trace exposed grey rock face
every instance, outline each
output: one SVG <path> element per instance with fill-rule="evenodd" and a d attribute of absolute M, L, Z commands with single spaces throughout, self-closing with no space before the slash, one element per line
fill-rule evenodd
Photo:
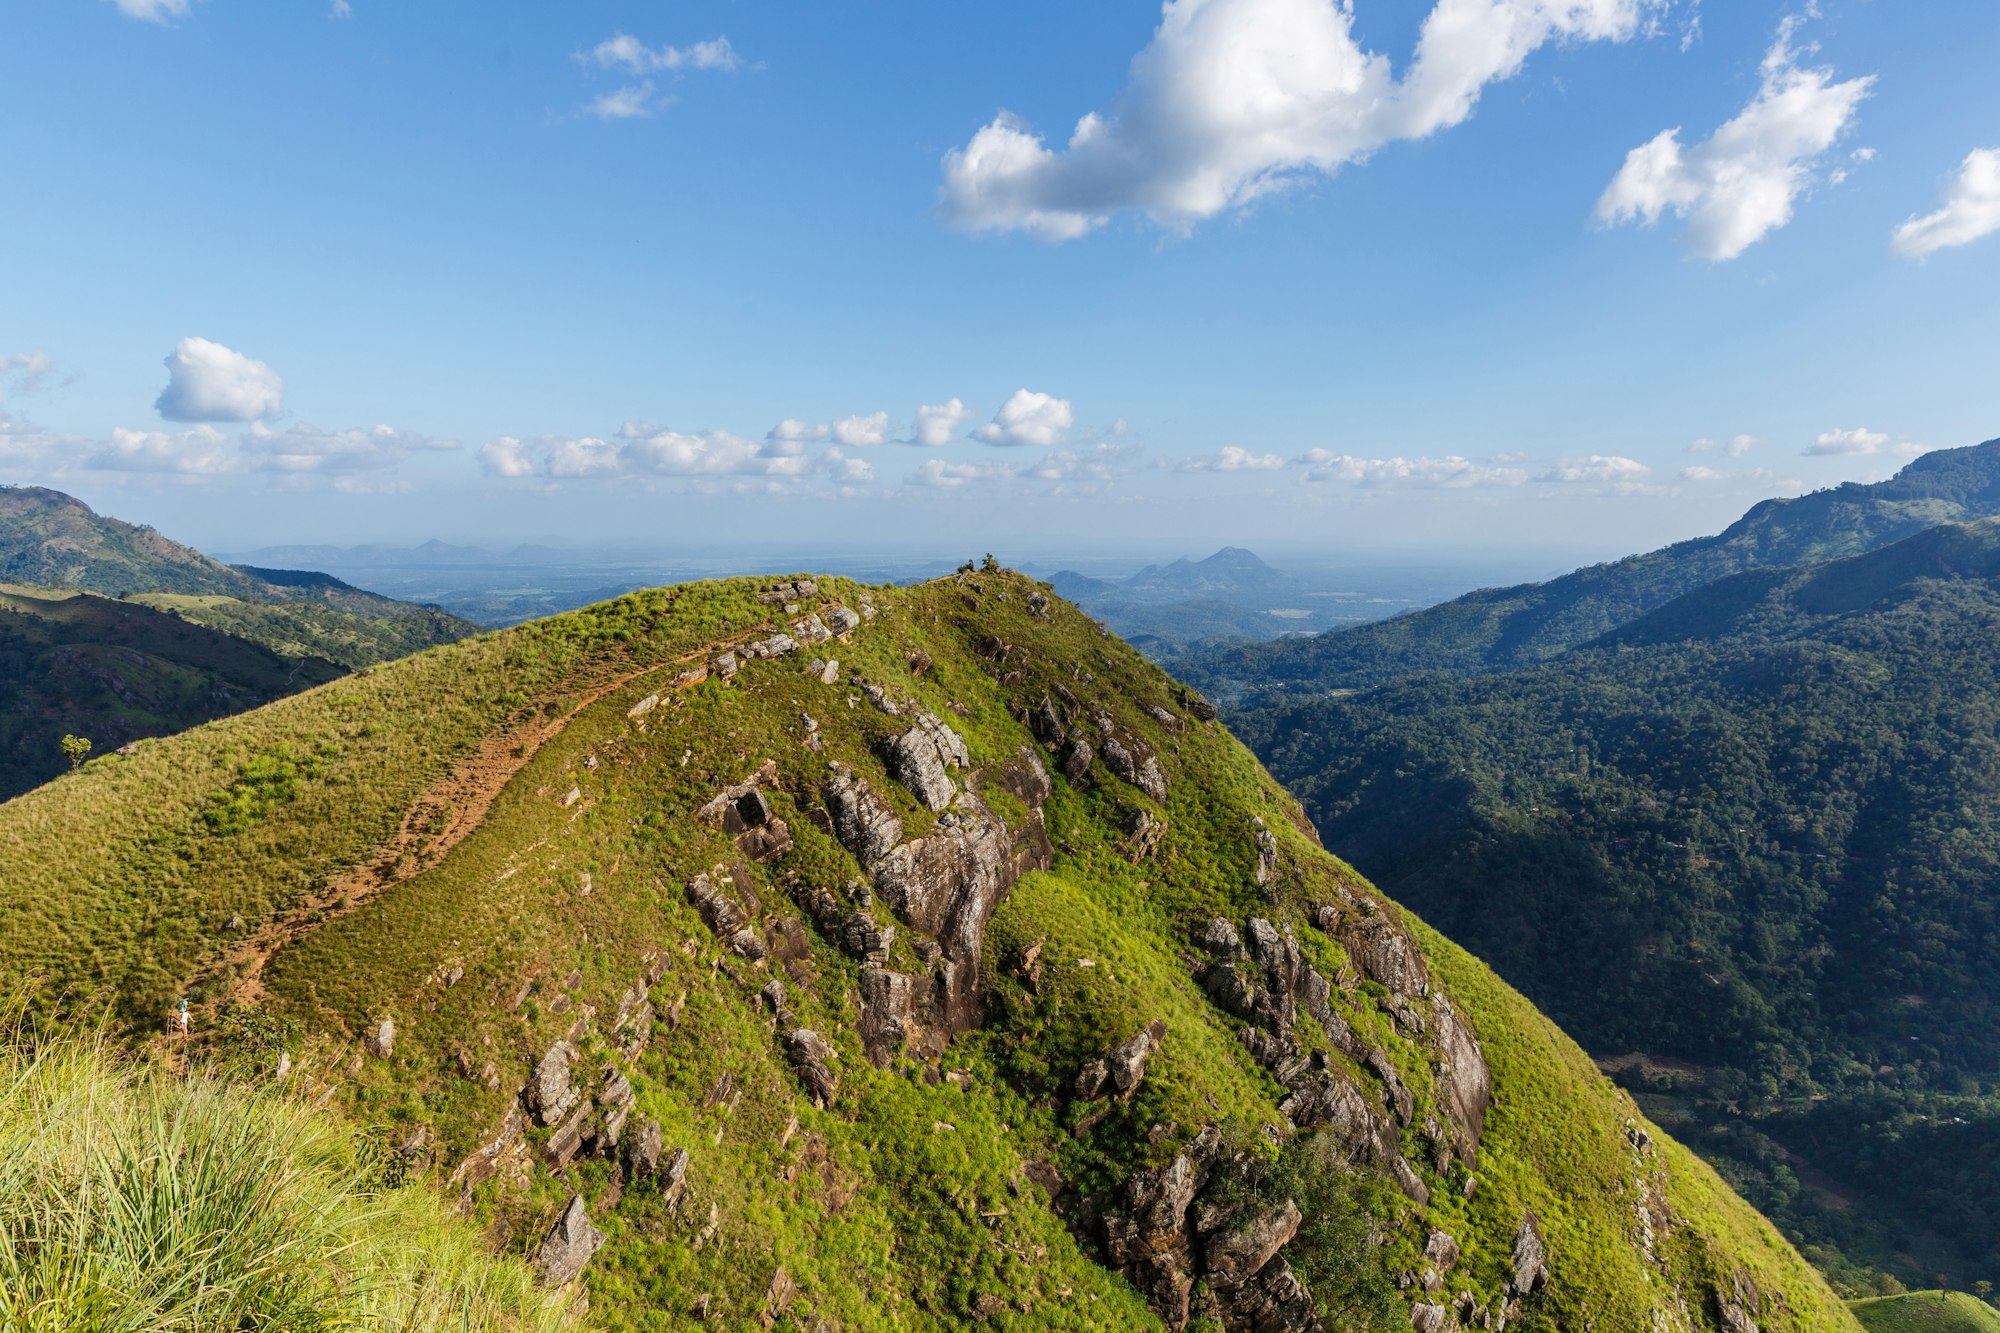
<path fill-rule="evenodd" d="M 1477 1169 L 1477 1151 L 1492 1096 L 1492 1076 L 1478 1041 L 1445 995 L 1441 991 L 1433 996 L 1432 1016 L 1440 1062 L 1438 1083 L 1445 1111 L 1452 1128 L 1455 1151 L 1469 1169 Z"/>
<path fill-rule="evenodd" d="M 1207 1278 L 1217 1288 L 1234 1288 L 1258 1273 L 1296 1233 L 1302 1219 L 1300 1211 L 1294 1201 L 1286 1200 L 1281 1206 L 1260 1215 L 1240 1226 L 1216 1231 L 1208 1239 L 1206 1250 Z"/>
<path fill-rule="evenodd" d="M 1100 751 L 1106 765 L 1114 774 L 1144 792 L 1155 801 L 1165 803 L 1168 793 L 1168 783 L 1163 770 L 1151 750 L 1136 740 L 1124 740 L 1108 734 L 1102 740 Z"/>
<path fill-rule="evenodd" d="M 1399 997 L 1421 997 L 1429 991 L 1428 971 L 1415 946 L 1400 929 L 1382 918 L 1359 921 L 1342 939 L 1366 976 L 1382 985 Z"/>
<path fill-rule="evenodd" d="M 1210 922 L 1201 939 L 1202 948 L 1218 959 L 1233 959 L 1241 953 L 1242 947 L 1240 939 L 1233 925 L 1225 918 L 1215 918 Z"/>
<path fill-rule="evenodd" d="M 1538 1221 L 1533 1212 L 1526 1212 L 1517 1231 L 1512 1253 L 1512 1275 L 1509 1286 L 1516 1295 L 1530 1295 L 1538 1291 L 1547 1283 L 1549 1276 L 1546 1252 Z"/>
<path fill-rule="evenodd" d="M 824 614 L 826 625 L 835 636 L 847 634 L 859 626 L 862 622 L 861 616 L 846 606 L 837 604 L 827 610 Z"/>
<path fill-rule="evenodd" d="M 544 1125 L 553 1125 L 573 1106 L 579 1096 L 572 1084 L 570 1065 L 577 1052 L 566 1040 L 553 1043 L 538 1063 L 529 1084 L 528 1093 L 531 1107 Z"/>
<path fill-rule="evenodd" d="M 1085 778 L 1096 755 L 1094 747 L 1079 736 L 1069 744 L 1062 761 L 1062 770 L 1066 778 L 1073 784 L 1080 784 Z"/>
<path fill-rule="evenodd" d="M 637 1179 L 644 1179 L 658 1171 L 663 1147 L 663 1133 L 658 1121 L 645 1119 L 626 1144 L 625 1155 L 628 1174 Z"/>
<path fill-rule="evenodd" d="M 1031 748 L 1023 746 L 1014 757 L 996 769 L 984 770 L 980 776 L 982 788 L 988 784 L 999 787 L 1032 809 L 1041 807 L 1049 798 L 1052 789 L 1047 768 L 1040 755 Z"/>
<path fill-rule="evenodd" d="M 494 1138 L 469 1155 L 452 1174 L 449 1184 L 454 1187 L 463 1186 L 465 1193 L 461 1211 L 470 1211 L 472 1188 L 496 1174 L 500 1157 L 522 1139 L 528 1123 L 526 1115 L 518 1106 L 511 1106 Z"/>
<path fill-rule="evenodd" d="M 686 1177 L 690 1160 L 688 1149 L 682 1148 L 674 1151 L 658 1171 L 663 1202 L 670 1210 L 678 1207 L 685 1197 L 687 1188 Z"/>
<path fill-rule="evenodd" d="M 552 1287 L 564 1286 L 576 1279 L 607 1238 L 590 1223 L 581 1195 L 574 1195 L 545 1239 L 537 1256 L 537 1268 L 542 1281 Z"/>
<path fill-rule="evenodd" d="M 1432 1303 L 1423 1303 L 1413 1307 L 1411 1317 L 1414 1333 L 1444 1333 L 1448 1326 L 1449 1314 L 1447 1307 Z"/>
<path fill-rule="evenodd" d="M 1163 1043 L 1167 1030 L 1164 1022 L 1157 1019 L 1111 1052 L 1107 1059 L 1108 1070 L 1112 1085 L 1121 1096 L 1129 1095 L 1143 1078 L 1146 1064 L 1151 1055 Z"/>
<path fill-rule="evenodd" d="M 1162 726 L 1169 734 L 1177 736 L 1185 730 L 1185 721 L 1170 711 L 1156 704 L 1148 704 L 1144 706 L 1144 711 Z"/>
<path fill-rule="evenodd" d="M 967 795 L 958 808 L 943 815 L 929 834 L 897 846 L 874 867 L 875 890 L 906 924 L 939 942 L 945 959 L 944 1008 L 947 1031 L 954 1036 L 977 1027 L 984 1015 L 979 972 L 981 947 L 987 923 L 1002 897 L 1027 870 L 1047 868 L 1052 854 L 1038 813 L 1019 834 L 1012 834 L 976 797 Z"/>
<path fill-rule="evenodd" d="M 796 1028 L 786 1037 L 788 1057 L 814 1103 L 823 1108 L 831 1103 L 839 1082 L 830 1067 L 836 1057 L 830 1045 L 811 1028 Z"/>
<path fill-rule="evenodd" d="M 793 636 L 799 644 L 815 644 L 827 641 L 832 637 L 832 632 L 817 614 L 810 614 L 794 622 L 791 628 Z"/>
<path fill-rule="evenodd" d="M 1391 1173 L 1400 1190 L 1421 1209 L 1429 1206 L 1430 1192 L 1408 1160 L 1398 1155 L 1391 1164 Z"/>
<path fill-rule="evenodd" d="M 929 1058 L 943 1051 L 945 1035 L 926 1019 L 931 1006 L 932 978 L 914 977 L 875 967 L 864 967 L 861 977 L 862 1011 L 858 1025 L 865 1056 L 878 1067 L 886 1066 L 897 1053 L 907 1048 L 917 1058 Z"/>
<path fill-rule="evenodd" d="M 880 798 L 866 780 L 845 767 L 834 772 L 821 789 L 832 821 L 835 835 L 865 869 L 872 867 L 891 851 L 902 837 L 903 824 L 892 808 Z"/>
<path fill-rule="evenodd" d="M 733 650 L 717 655 L 710 663 L 711 672 L 726 680 L 734 676 L 740 668 L 737 654 Z"/>
<path fill-rule="evenodd" d="M 393 1018 L 385 1016 L 366 1034 L 364 1045 L 368 1053 L 378 1058 L 386 1059 L 393 1053 L 396 1031 Z"/>
<path fill-rule="evenodd" d="M 757 659 L 770 659 L 796 651 L 799 645 L 790 635 L 778 633 L 748 645 L 742 650 L 745 656 Z"/>
<path fill-rule="evenodd" d="M 1261 817 L 1253 817 L 1254 839 L 1257 851 L 1257 863 L 1254 875 L 1256 883 L 1261 886 L 1268 884 L 1276 873 L 1278 850 L 1275 837 L 1265 825 Z"/>
<path fill-rule="evenodd" d="M 1212 722 L 1217 719 L 1218 711 L 1213 703 L 1195 691 L 1183 687 L 1179 693 L 1179 701 L 1191 716 L 1202 722 Z"/>
<path fill-rule="evenodd" d="M 742 905 L 728 892 L 716 886 L 706 873 L 695 876 L 688 884 L 687 895 L 713 933 L 724 939 L 731 939 L 746 928 L 750 917 Z"/>
<path fill-rule="evenodd" d="M 951 804 L 957 790 L 946 770 L 946 758 L 939 748 L 934 735 L 926 728 L 917 725 L 884 743 L 884 759 L 892 774 L 927 807 L 934 811 L 942 811 Z"/>
<path fill-rule="evenodd" d="M 1449 1272 L 1457 1263 L 1461 1255 L 1461 1249 L 1457 1241 L 1449 1233 L 1435 1229 L 1428 1238 L 1423 1252 L 1425 1260 L 1441 1272 Z"/>

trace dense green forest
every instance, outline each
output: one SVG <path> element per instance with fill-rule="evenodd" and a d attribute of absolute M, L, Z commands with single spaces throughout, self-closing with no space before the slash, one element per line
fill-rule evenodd
<path fill-rule="evenodd" d="M 1424 672 L 1372 691 L 1252 710 L 1236 722 L 1275 773 L 1300 796 L 1331 847 L 1483 957 L 1566 1026 L 1664 1122 L 1710 1156 L 1853 1291 L 1870 1287 L 1869 1267 L 1925 1284 L 2000 1276 L 2000 878 L 2000 523 L 1941 526 L 1863 557 L 1723 578 L 1548 664 L 1473 679 Z"/>

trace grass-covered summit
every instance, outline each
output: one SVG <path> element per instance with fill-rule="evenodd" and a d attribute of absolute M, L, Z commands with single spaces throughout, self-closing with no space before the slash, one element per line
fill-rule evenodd
<path fill-rule="evenodd" d="M 1000 1328 L 1853 1330 L 1853 1318 L 1775 1230 L 1662 1132 L 1519 995 L 1321 850 L 1295 804 L 1194 697 L 1033 581 L 995 569 L 898 591 L 834 581 L 730 581 L 659 590 L 431 651 L 115 757 L 0 806 L 0 981 L 37 987 L 40 1007 L 79 1018 L 110 1011 L 144 1040 L 189 996 L 200 1050 L 271 1067 L 386 1134 L 403 1160 L 453 1191 L 497 1247 L 532 1258 L 551 1284 L 579 1283 L 600 1326 Z"/>

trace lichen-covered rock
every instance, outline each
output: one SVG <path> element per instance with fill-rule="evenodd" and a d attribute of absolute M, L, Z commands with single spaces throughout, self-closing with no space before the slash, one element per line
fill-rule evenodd
<path fill-rule="evenodd" d="M 811 1028 L 797 1028 L 786 1037 L 788 1058 L 814 1103 L 822 1108 L 831 1104 L 839 1081 L 830 1068 L 836 1057 L 830 1045 Z"/>
<path fill-rule="evenodd" d="M 578 1051 L 566 1041 L 557 1041 L 550 1046 L 536 1066 L 528 1087 L 528 1098 L 531 1107 L 545 1126 L 555 1124 L 576 1102 L 578 1095 L 572 1083 L 570 1066 Z"/>
<path fill-rule="evenodd" d="M 542 1281 L 551 1288 L 564 1286 L 577 1279 L 593 1256 L 606 1240 L 606 1236 L 592 1225 L 580 1195 L 574 1195 L 544 1240 L 537 1257 L 537 1269 Z"/>
<path fill-rule="evenodd" d="M 920 802 L 933 811 L 942 811 L 950 805 L 958 790 L 946 770 L 946 760 L 931 731 L 916 725 L 883 744 L 883 757 L 890 771 Z"/>
<path fill-rule="evenodd" d="M 1167 1030 L 1164 1021 L 1156 1019 L 1145 1028 L 1112 1051 L 1106 1059 L 1112 1087 L 1122 1096 L 1129 1095 L 1143 1078 L 1147 1061 L 1163 1042 Z"/>
<path fill-rule="evenodd" d="M 1469 1169 L 1477 1169 L 1477 1153 L 1492 1095 L 1492 1076 L 1480 1045 L 1447 997 L 1440 992 L 1433 996 L 1432 1017 L 1439 1062 L 1438 1083 L 1446 1116 L 1451 1123 L 1456 1154 Z"/>
<path fill-rule="evenodd" d="M 790 635 L 778 633 L 748 645 L 742 650 L 745 656 L 757 659 L 770 659 L 796 651 L 799 645 Z"/>
<path fill-rule="evenodd" d="M 1157 802 L 1165 803 L 1168 795 L 1168 780 L 1155 755 L 1139 741 L 1106 735 L 1101 743 L 1100 752 L 1106 765 L 1114 774 L 1142 791 Z"/>
<path fill-rule="evenodd" d="M 876 967 L 864 967 L 861 976 L 861 1012 L 858 1031 L 866 1058 L 878 1067 L 886 1066 L 895 1055 L 905 1050 L 919 1058 L 930 1058 L 944 1050 L 943 1034 L 924 1021 L 924 1011 L 928 1008 L 932 983 L 930 977 L 914 977 Z"/>
<path fill-rule="evenodd" d="M 810 614 L 792 623 L 792 636 L 798 643 L 808 645 L 824 642 L 832 637 L 832 632 L 817 614 Z"/>
<path fill-rule="evenodd" d="M 822 792 L 837 838 L 865 869 L 872 867 L 891 851 L 902 838 L 903 824 L 892 808 L 880 798 L 869 783 L 850 769 L 843 767 L 834 772 L 823 785 Z"/>
<path fill-rule="evenodd" d="M 1461 1256 L 1461 1248 L 1454 1237 L 1442 1230 L 1433 1230 L 1427 1240 L 1423 1253 L 1425 1260 L 1441 1273 L 1448 1272 L 1455 1267 Z"/>
<path fill-rule="evenodd" d="M 853 610 L 844 605 L 837 604 L 824 612 L 825 624 L 834 636 L 846 635 L 862 623 L 862 617 Z"/>
<path fill-rule="evenodd" d="M 1511 1259 L 1512 1273 L 1509 1283 L 1510 1290 L 1517 1295 L 1531 1295 L 1546 1285 L 1549 1275 L 1546 1250 L 1535 1213 L 1525 1213 L 1516 1233 Z"/>
<path fill-rule="evenodd" d="M 637 1131 L 626 1141 L 625 1158 L 628 1175 L 636 1179 L 643 1179 L 657 1173 L 664 1145 L 662 1128 L 656 1120 L 648 1118 L 642 1122 Z"/>
<path fill-rule="evenodd" d="M 1256 883 L 1261 886 L 1269 884 L 1275 875 L 1277 867 L 1278 849 L 1275 836 L 1265 825 L 1261 817 L 1253 817 L 1252 823 L 1257 860 L 1254 876 Z"/>
<path fill-rule="evenodd" d="M 1242 951 L 1241 941 L 1233 924 L 1226 919 L 1217 917 L 1213 919 L 1206 928 L 1200 942 L 1204 950 L 1216 959 L 1235 959 Z"/>
<path fill-rule="evenodd" d="M 396 1035 L 396 1027 L 392 1017 L 385 1016 L 375 1025 L 369 1029 L 364 1039 L 364 1045 L 369 1054 L 377 1058 L 387 1059 L 393 1052 Z"/>
<path fill-rule="evenodd" d="M 1095 749 L 1088 741 L 1078 737 L 1070 743 L 1065 752 L 1061 765 L 1064 775 L 1073 785 L 1080 784 L 1087 775 L 1096 755 Z"/>
<path fill-rule="evenodd" d="M 1401 929 L 1378 917 L 1360 921 L 1343 936 L 1343 942 L 1366 976 L 1384 986 L 1394 995 L 1407 998 L 1424 996 L 1429 990 L 1428 970 L 1415 946 Z"/>

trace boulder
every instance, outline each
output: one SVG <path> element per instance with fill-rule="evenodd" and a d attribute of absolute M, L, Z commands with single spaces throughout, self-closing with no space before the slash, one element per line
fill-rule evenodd
<path fill-rule="evenodd" d="M 817 614 L 810 614 L 794 622 L 792 626 L 792 635 L 799 644 L 815 644 L 827 641 L 832 637 L 832 632 Z"/>
<path fill-rule="evenodd" d="M 377 1024 L 368 1031 L 364 1039 L 364 1045 L 368 1053 L 377 1058 L 386 1059 L 393 1053 L 396 1031 L 394 1019 L 385 1015 Z"/>
<path fill-rule="evenodd" d="M 902 839 L 903 823 L 891 807 L 879 797 L 868 782 L 845 766 L 835 771 L 822 787 L 822 792 L 837 838 L 865 869 L 873 867 Z"/>
<path fill-rule="evenodd" d="M 1236 1287 L 1258 1273 L 1296 1233 L 1302 1220 L 1300 1210 L 1292 1200 L 1286 1200 L 1282 1205 L 1254 1217 L 1242 1225 L 1216 1231 L 1209 1238 L 1206 1249 L 1207 1275 L 1211 1285 L 1221 1288 Z"/>
<path fill-rule="evenodd" d="M 862 623 L 862 617 L 851 609 L 843 605 L 836 604 L 824 613 L 825 624 L 834 636 L 846 635 Z"/>
<path fill-rule="evenodd" d="M 577 1052 L 567 1041 L 558 1041 L 552 1044 L 535 1068 L 528 1087 L 528 1103 L 544 1125 L 551 1125 L 557 1122 L 577 1100 L 578 1095 L 572 1084 L 570 1065 Z"/>
<path fill-rule="evenodd" d="M 797 650 L 799 644 L 790 635 L 778 633 L 747 645 L 743 651 L 745 656 L 755 659 L 769 659 L 778 657 Z"/>
<path fill-rule="evenodd" d="M 1074 1090 L 1077 1097 L 1084 1100 L 1092 1100 L 1101 1095 L 1110 1080 L 1109 1062 L 1101 1058 L 1090 1061 L 1081 1068 L 1074 1082 Z"/>
<path fill-rule="evenodd" d="M 574 1194 L 541 1246 L 536 1263 L 541 1280 L 549 1287 L 562 1287 L 574 1281 L 607 1238 L 591 1224 L 580 1195 Z"/>
<path fill-rule="evenodd" d="M 625 1145 L 626 1173 L 636 1179 L 643 1179 L 658 1172 L 663 1148 L 663 1131 L 656 1120 L 645 1119 Z"/>
<path fill-rule="evenodd" d="M 1406 998 L 1424 996 L 1430 988 L 1427 969 L 1417 948 L 1400 929 L 1381 917 L 1359 921 L 1343 938 L 1343 943 L 1366 976 L 1384 986 L 1394 995 Z"/>
<path fill-rule="evenodd" d="M 1240 939 L 1234 927 L 1226 918 L 1215 918 L 1209 923 L 1200 940 L 1202 948 L 1212 956 L 1221 959 L 1233 959 L 1241 954 L 1242 948 Z"/>
<path fill-rule="evenodd" d="M 931 811 L 942 811 L 950 805 L 957 791 L 946 770 L 946 760 L 931 732 L 921 726 L 913 727 L 883 744 L 883 757 L 891 773 Z"/>
<path fill-rule="evenodd" d="M 895 1055 L 907 1049 L 916 1058 L 931 1058 L 943 1052 L 943 1034 L 935 1031 L 924 1020 L 933 984 L 929 977 L 914 977 L 868 965 L 861 973 L 861 1010 L 859 1032 L 866 1058 L 877 1067 L 886 1066 Z"/>
<path fill-rule="evenodd" d="M 1447 1329 L 1450 1316 L 1447 1306 L 1431 1303 L 1423 1303 L 1412 1307 L 1411 1318 L 1414 1333 L 1443 1333 Z"/>
<path fill-rule="evenodd" d="M 1163 803 L 1167 800 L 1168 784 L 1164 772 L 1150 749 L 1135 740 L 1123 740 L 1107 734 L 1100 745 L 1100 752 L 1107 768 L 1120 778 L 1141 790 L 1157 802 Z"/>
<path fill-rule="evenodd" d="M 1095 747 L 1079 736 L 1068 745 L 1062 761 L 1062 770 L 1065 776 L 1073 785 L 1082 783 L 1096 756 Z"/>
<path fill-rule="evenodd" d="M 829 1067 L 836 1057 L 830 1045 L 811 1028 L 796 1028 L 786 1037 L 788 1058 L 814 1103 L 823 1109 L 831 1103 L 839 1082 Z"/>
<path fill-rule="evenodd" d="M 1433 997 L 1432 1018 L 1440 1064 L 1437 1082 L 1446 1115 L 1451 1124 L 1456 1152 L 1468 1169 L 1477 1170 L 1477 1151 L 1492 1096 L 1492 1078 L 1480 1044 L 1442 991 Z"/>
<path fill-rule="evenodd" d="M 1538 1221 L 1533 1211 L 1525 1213 L 1516 1233 L 1511 1259 L 1512 1271 L 1508 1287 L 1515 1295 L 1532 1295 L 1546 1285 L 1549 1277 L 1546 1252 Z"/>
<path fill-rule="evenodd" d="M 1425 1260 L 1441 1273 L 1448 1272 L 1455 1267 L 1461 1256 L 1461 1249 L 1457 1241 L 1448 1233 L 1441 1230 L 1433 1230 L 1427 1240 L 1423 1253 Z"/>
<path fill-rule="evenodd" d="M 1255 882 L 1261 886 L 1268 884 L 1276 873 L 1278 849 L 1275 837 L 1265 825 L 1261 817 L 1252 817 L 1253 833 L 1257 854 L 1257 862 L 1254 874 Z"/>
<path fill-rule="evenodd" d="M 759 863 L 769 861 L 792 850 L 795 844 L 785 820 L 775 818 L 740 835 L 736 840 L 739 851 L 750 860 Z"/>
<path fill-rule="evenodd" d="M 1129 1095 L 1137 1086 L 1144 1074 L 1146 1063 L 1150 1056 L 1163 1042 L 1166 1032 L 1166 1024 L 1157 1019 L 1111 1052 L 1107 1059 L 1111 1082 L 1120 1095 Z"/>

